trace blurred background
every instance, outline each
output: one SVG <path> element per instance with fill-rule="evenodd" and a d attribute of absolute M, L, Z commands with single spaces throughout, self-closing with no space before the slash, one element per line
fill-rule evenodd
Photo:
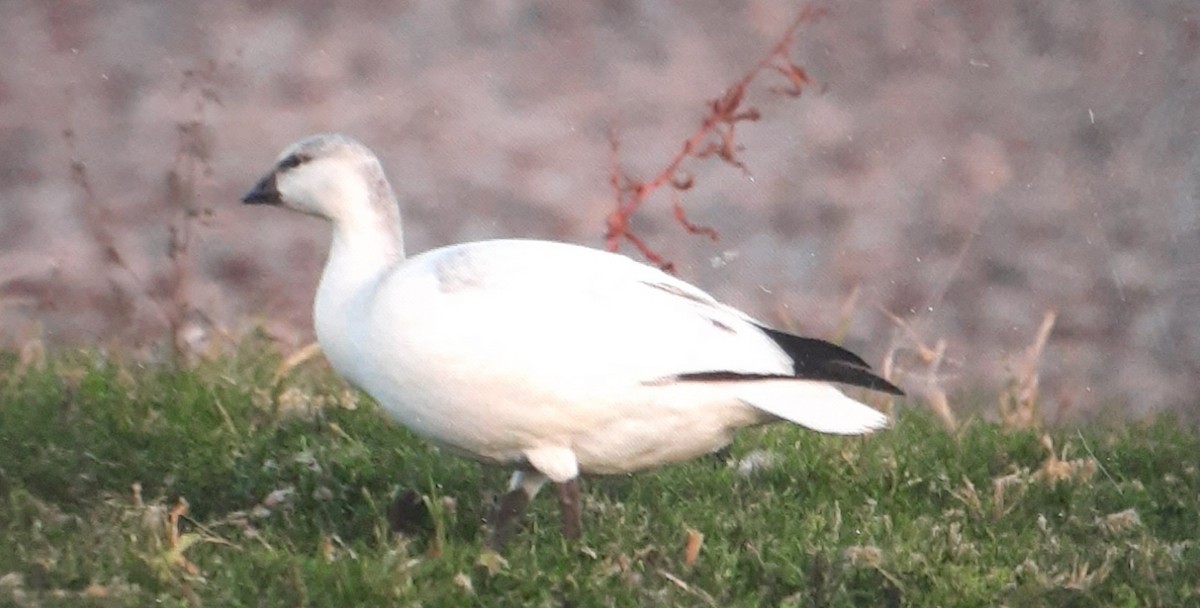
<path fill-rule="evenodd" d="M 609 130 L 621 136 L 620 162 L 629 175 L 649 177 L 665 165 L 717 97 L 764 55 L 803 5 L 783 0 L 368 2 L 5 0 L 0 7 L 0 231 L 0 348 L 14 348 L 36 338 L 53 347 L 96 346 L 162 358 L 172 347 L 210 353 L 258 326 L 290 350 L 312 339 L 310 305 L 328 241 L 327 227 L 315 219 L 237 203 L 286 145 L 308 133 L 337 130 L 357 137 L 377 151 L 402 201 L 409 253 L 466 240 L 516 236 L 563 240 L 600 247 L 611 208 Z M 905 385 L 924 382 L 918 346 L 946 345 L 936 380 L 954 395 L 995 394 L 1019 372 L 1048 310 L 1059 315 L 1039 360 L 1043 409 L 1056 419 L 1112 409 L 1133 416 L 1166 409 L 1195 410 L 1200 386 L 1200 11 L 1193 0 L 1028 0 L 1011 2 L 894 0 L 829 3 L 830 14 L 800 30 L 790 54 L 815 81 L 799 100 L 770 92 L 784 80 L 766 73 L 751 86 L 748 100 L 764 117 L 738 128 L 748 175 L 712 160 L 687 165 L 696 183 L 683 200 L 692 220 L 720 231 L 719 243 L 688 234 L 672 219 L 669 198 L 654 198 L 635 216 L 634 231 L 676 264 L 680 276 L 772 323 L 844 342 L 878 365 L 891 353 Z"/>

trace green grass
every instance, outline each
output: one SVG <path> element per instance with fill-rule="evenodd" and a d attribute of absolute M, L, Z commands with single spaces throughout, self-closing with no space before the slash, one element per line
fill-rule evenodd
<path fill-rule="evenodd" d="M 63 355 L 35 371 L 19 372 L 15 356 L 0 357 L 0 605 L 33 606 L 627 606 L 654 605 L 709 606 L 1200 606 L 1200 438 L 1173 420 L 1053 430 L 1056 464 L 1038 432 L 1008 430 L 973 420 L 952 437 L 916 406 L 904 408 L 894 429 L 866 439 L 824 437 L 782 425 L 743 433 L 731 450 L 733 462 L 758 449 L 773 455 L 774 465 L 746 477 L 717 460 L 702 460 L 636 476 L 585 479 L 584 541 L 574 546 L 560 537 L 552 492 L 533 502 L 527 530 L 514 539 L 493 575 L 476 567 L 485 497 L 503 488 L 508 474 L 434 450 L 398 426 L 387 424 L 369 400 L 351 393 L 318 365 L 309 365 L 274 393 L 269 389 L 278 358 L 246 352 L 185 371 L 124 365 L 95 355 Z M 435 512 L 428 530 L 404 537 L 389 533 L 385 513 L 393 495 L 409 488 L 423 494 Z M 689 527 L 705 535 L 696 563 L 685 564 L 683 548 Z M 189 510 L 174 526 L 169 514 L 182 496 Z"/>

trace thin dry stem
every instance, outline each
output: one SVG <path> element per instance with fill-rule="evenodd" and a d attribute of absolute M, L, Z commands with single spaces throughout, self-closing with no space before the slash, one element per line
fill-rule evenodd
<path fill-rule="evenodd" d="M 837 320 L 831 339 L 835 344 L 842 344 L 851 326 L 861 293 L 861 285 L 856 285 L 843 301 L 839 309 Z"/>
<path fill-rule="evenodd" d="M 943 383 L 941 368 L 946 359 L 947 343 L 945 339 L 939 339 L 931 346 L 924 342 L 907 321 L 881 307 L 880 309 L 901 331 L 911 345 L 925 369 L 924 373 L 916 375 L 920 381 L 915 383 L 906 383 L 906 386 L 912 386 L 918 395 L 951 433 L 956 432 L 959 426 Z M 896 368 L 895 357 L 901 346 L 894 337 L 882 367 L 882 372 L 885 378 L 891 381 Z"/>
<path fill-rule="evenodd" d="M 301 348 L 284 359 L 277 368 L 272 380 L 272 386 L 278 386 L 282 381 L 292 370 L 321 353 L 320 344 L 314 341 Z"/>
<path fill-rule="evenodd" d="M 128 301 L 131 308 L 139 301 L 146 300 L 154 303 L 158 315 L 170 334 L 171 353 L 175 362 L 182 362 L 184 354 L 189 350 L 185 333 L 187 319 L 194 316 L 214 326 L 210 318 L 192 307 L 189 295 L 191 280 L 190 248 L 194 218 L 199 215 L 196 209 L 196 187 L 201 178 L 212 174 L 209 162 L 211 147 L 206 135 L 205 110 L 212 103 L 219 103 L 212 82 L 218 65 L 210 62 L 201 69 L 184 71 L 182 90 L 195 92 L 194 119 L 178 125 L 179 144 L 172 168 L 167 172 L 165 202 L 174 213 L 167 226 L 169 270 L 166 278 L 167 290 L 165 297 L 157 293 L 130 265 L 119 249 L 110 227 L 117 223 L 111 211 L 101 203 L 92 185 L 86 164 L 79 156 L 74 128 L 65 128 L 63 135 L 69 149 L 71 177 L 82 193 L 83 213 L 86 227 L 106 263 L 129 276 L 140 295 L 121 287 L 110 274 L 109 281 L 115 291 Z"/>
<path fill-rule="evenodd" d="M 683 563 L 690 568 L 697 562 L 704 539 L 704 534 L 693 528 L 688 526 L 684 551 Z"/>
<path fill-rule="evenodd" d="M 169 321 L 170 313 L 162 302 L 152 297 L 152 293 L 146 282 L 127 262 L 117 245 L 110 227 L 117 223 L 111 210 L 100 203 L 91 181 L 86 163 L 81 159 L 78 151 L 74 129 L 69 127 L 62 132 L 69 151 L 69 163 L 72 180 L 79 189 L 82 196 L 82 214 L 85 226 L 106 263 L 110 266 L 126 274 L 148 300 L 155 303 L 157 312 L 164 323 Z M 124 295 L 127 300 L 134 302 L 139 300 L 110 275 L 109 282 L 112 289 Z"/>
<path fill-rule="evenodd" d="M 1032 344 L 1026 351 L 1020 364 L 1020 368 L 1014 375 L 1005 391 L 1000 396 L 998 407 L 1002 422 L 1007 426 L 1014 428 L 1033 428 L 1040 422 L 1038 403 L 1040 383 L 1039 367 L 1041 358 L 1056 320 L 1056 311 L 1048 310 L 1045 314 Z"/>

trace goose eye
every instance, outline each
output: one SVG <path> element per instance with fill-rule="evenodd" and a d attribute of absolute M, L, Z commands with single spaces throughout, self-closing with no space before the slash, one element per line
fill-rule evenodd
<path fill-rule="evenodd" d="M 284 170 L 291 169 L 299 165 L 308 160 L 308 157 L 298 154 L 292 154 L 283 159 L 279 164 L 279 169 Z"/>

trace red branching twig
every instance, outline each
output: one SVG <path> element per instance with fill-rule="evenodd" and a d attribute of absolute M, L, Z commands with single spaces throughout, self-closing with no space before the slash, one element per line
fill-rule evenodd
<path fill-rule="evenodd" d="M 719 97 L 709 102 L 708 111 L 697 130 L 684 141 L 679 151 L 654 178 L 647 180 L 633 179 L 622 170 L 619 161 L 619 140 L 615 129 L 610 132 L 611 162 L 610 182 L 616 196 L 616 207 L 607 219 L 606 246 L 611 251 L 615 251 L 623 240 L 629 241 L 651 262 L 669 271 L 674 266 L 630 231 L 629 220 L 639 207 L 663 186 L 668 184 L 672 189 L 672 202 L 675 219 L 691 234 L 700 234 L 717 241 L 719 234 L 712 228 L 691 223 L 684 212 L 679 193 L 692 187 L 694 181 L 691 175 L 682 169 L 682 164 L 689 158 L 703 159 L 714 156 L 747 174 L 748 170 L 738 156 L 741 147 L 736 140 L 736 125 L 742 121 L 757 121 L 761 115 L 755 107 L 743 105 L 749 85 L 765 70 L 772 69 L 787 78 L 787 87 L 774 87 L 770 91 L 794 97 L 798 97 L 809 82 L 806 72 L 791 59 L 790 47 L 800 26 L 821 17 L 826 11 L 809 6 L 802 9 L 771 49 L 745 74 Z"/>
<path fill-rule="evenodd" d="M 675 219 L 680 224 L 691 234 L 707 236 L 715 242 L 719 239 L 719 233 L 714 229 L 710 227 L 693 224 L 688 218 L 682 204 L 682 199 L 677 191 L 672 191 L 671 195 L 672 199 L 672 207 Z"/>

